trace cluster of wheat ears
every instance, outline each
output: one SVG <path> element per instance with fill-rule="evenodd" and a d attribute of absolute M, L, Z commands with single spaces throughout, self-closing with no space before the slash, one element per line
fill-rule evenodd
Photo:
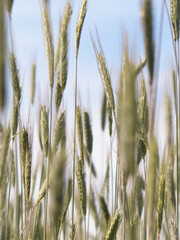
<path fill-rule="evenodd" d="M 123 239 L 141 239 L 145 240 L 162 239 L 178 239 L 180 174 L 179 169 L 179 122 L 180 105 L 179 46 L 179 20 L 180 8 L 178 0 L 171 0 L 169 10 L 166 0 L 162 0 L 161 18 L 158 43 L 156 47 L 154 36 L 153 13 L 153 0 L 141 0 L 142 30 L 144 37 L 145 59 L 139 63 L 135 62 L 129 49 L 126 37 L 123 49 L 123 59 L 118 81 L 118 88 L 115 95 L 112 85 L 110 74 L 98 33 L 88 35 L 91 39 L 99 72 L 104 88 L 101 116 L 101 127 L 104 132 L 106 119 L 109 125 L 109 136 L 111 144 L 104 181 L 99 193 L 93 185 L 97 180 L 96 166 L 93 162 L 99 159 L 92 159 L 93 145 L 93 135 L 91 123 L 92 116 L 83 107 L 77 97 L 78 87 L 78 55 L 80 48 L 80 41 L 88 7 L 88 0 L 83 0 L 76 24 L 75 45 L 74 109 L 73 146 L 73 153 L 69 155 L 68 150 L 66 117 L 67 109 L 63 109 L 62 104 L 65 91 L 68 71 L 69 27 L 72 14 L 72 5 L 70 0 L 66 2 L 63 14 L 60 20 L 56 51 L 54 51 L 52 28 L 50 14 L 50 3 L 46 1 L 40 1 L 43 34 L 49 82 L 49 106 L 39 106 L 39 142 L 41 150 L 41 162 L 32 173 L 31 166 L 39 153 L 32 151 L 33 137 L 33 129 L 22 124 L 21 110 L 21 101 L 23 93 L 20 78 L 20 72 L 16 59 L 11 26 L 11 13 L 13 5 L 13 0 L 0 0 L 0 115 L 6 111 L 7 89 L 6 72 L 9 68 L 13 93 L 12 112 L 11 117 L 4 125 L 0 124 L 0 239 L 104 239 L 108 240 Z M 155 116 L 157 105 L 157 92 L 163 17 L 165 13 L 169 21 L 169 28 L 172 36 L 173 52 L 175 59 L 175 66 L 172 72 L 173 94 L 165 96 L 166 145 L 163 154 L 159 154 L 159 149 L 155 127 Z M 31 106 L 35 105 L 34 98 L 36 79 L 36 64 L 32 64 L 31 85 Z M 67 161 L 72 165 L 72 172 L 67 174 Z M 112 142 L 116 144 L 116 157 L 112 152 Z M 115 176 L 113 176 L 112 161 L 115 162 Z M 9 31 L 7 31 L 5 18 L 9 21 Z M 173 120 L 175 124 L 175 134 L 172 133 Z M 57 113 L 52 114 L 53 103 Z M 147 80 L 142 71 L 147 71 Z M 90 178 L 85 178 L 88 170 Z M 7 43 L 10 38 L 10 47 Z"/>

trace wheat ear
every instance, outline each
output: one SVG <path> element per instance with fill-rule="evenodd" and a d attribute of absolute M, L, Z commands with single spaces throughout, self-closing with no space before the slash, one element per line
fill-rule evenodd
<path fill-rule="evenodd" d="M 117 232 L 122 219 L 122 215 L 121 211 L 117 211 L 115 215 L 111 220 L 109 227 L 109 228 L 106 235 L 105 240 L 113 240 L 115 237 Z"/>
<path fill-rule="evenodd" d="M 150 85 L 152 85 L 154 73 L 154 50 L 155 52 L 154 45 L 154 41 L 153 22 L 153 17 L 152 4 L 152 0 L 144 0 L 142 13 L 143 21 L 144 38 L 146 54 L 147 63 L 149 71 L 150 81 Z"/>
<path fill-rule="evenodd" d="M 49 11 L 48 10 L 47 4 L 45 4 L 43 9 L 41 13 L 42 15 L 42 23 L 44 39 L 45 53 L 46 53 L 47 65 L 48 69 L 49 77 L 50 86 L 53 87 L 54 81 L 54 51 L 53 40 L 51 24 Z"/>
<path fill-rule="evenodd" d="M 81 35 L 82 29 L 86 14 L 87 10 L 87 2 L 88 2 L 87 0 L 83 0 L 81 10 L 78 21 L 77 20 L 76 27 L 76 57 L 78 56 L 78 52 L 79 48 Z"/>

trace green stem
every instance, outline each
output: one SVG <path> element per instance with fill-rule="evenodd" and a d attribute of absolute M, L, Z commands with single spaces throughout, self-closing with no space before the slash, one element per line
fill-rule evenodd
<path fill-rule="evenodd" d="M 16 176 L 15 181 L 16 179 L 15 188 L 15 200 L 16 198 L 15 203 L 16 201 L 15 206 L 16 206 L 15 211 L 15 234 L 17 240 L 19 237 L 19 221 L 18 217 L 19 213 L 19 206 L 18 191 L 18 166 L 17 151 L 17 142 L 16 142 L 17 140 L 15 139 L 15 164 L 16 172 Z"/>
<path fill-rule="evenodd" d="M 72 186 L 72 219 L 71 226 L 73 230 L 74 222 L 74 200 L 75 184 L 75 162 L 76 146 L 76 115 L 77 99 L 77 60 L 78 60 L 76 55 L 75 72 L 75 93 L 74 110 L 74 143 L 73 160 L 73 169 Z M 73 231 L 71 231 L 71 240 L 73 240 Z"/>
<path fill-rule="evenodd" d="M 25 220 L 24 224 L 25 228 L 24 233 L 24 239 L 28 239 L 26 238 L 27 236 L 27 232 L 26 234 L 27 226 L 26 222 L 27 220 L 27 212 L 26 199 L 26 194 L 24 189 L 24 199 L 23 197 L 24 203 L 24 207 L 25 211 L 24 216 L 24 222 Z"/>
<path fill-rule="evenodd" d="M 118 197 L 119 191 L 118 180 L 119 180 L 118 176 L 118 172 L 119 168 L 118 161 L 116 161 L 116 169 L 115 184 L 115 200 L 114 213 L 118 207 Z"/>
<path fill-rule="evenodd" d="M 9 212 L 10 197 L 11 187 L 11 181 L 12 167 L 12 162 L 13 158 L 11 161 L 10 171 L 9 178 L 9 188 L 7 200 L 7 208 L 6 223 L 6 232 L 5 235 L 6 233 L 5 238 L 6 240 L 8 233 L 8 226 Z M 13 157 L 13 151 L 12 153 L 12 159 Z"/>
<path fill-rule="evenodd" d="M 36 209 L 35 218 L 33 219 L 35 219 L 33 225 L 33 238 L 31 239 L 36 239 L 38 221 L 39 210 L 36 210 L 39 209 L 41 207 L 40 204 L 39 204 Z M 43 183 L 44 177 L 44 155 L 42 161 L 41 174 L 39 188 L 39 192 L 41 188 Z"/>
<path fill-rule="evenodd" d="M 144 161 L 144 168 L 145 182 L 145 196 L 144 211 L 144 220 L 143 235 L 143 239 L 146 240 L 146 236 L 147 226 L 146 227 L 147 221 L 147 176 L 146 178 L 147 170 L 147 164 L 145 162 L 145 158 Z M 146 160 L 147 162 L 147 159 Z"/>
<path fill-rule="evenodd" d="M 84 216 L 84 240 L 86 240 L 86 216 Z"/>
<path fill-rule="evenodd" d="M 110 152 L 110 157 L 111 161 L 110 159 L 111 165 L 111 186 L 112 190 L 111 195 L 112 193 L 112 200 L 111 198 L 112 204 L 112 216 L 113 214 L 113 210 L 114 206 L 113 201 L 113 166 L 112 151 L 112 140 L 110 135 L 110 149 L 111 147 Z"/>
<path fill-rule="evenodd" d="M 45 211 L 44 228 L 44 234 L 43 239 L 46 240 L 46 236 L 47 220 L 47 215 L 48 199 L 48 195 L 49 179 L 49 163 L 51 159 L 51 138 L 52 122 L 52 99 L 53 91 L 53 87 L 51 87 L 50 92 L 50 114 L 49 119 L 50 117 L 49 126 L 49 136 L 48 153 L 48 158 L 46 160 L 47 164 L 46 169 L 47 185 L 46 188 L 45 205 Z"/>
<path fill-rule="evenodd" d="M 89 229 L 90 215 L 90 210 L 91 204 L 90 206 L 91 196 L 92 189 L 91 186 L 91 182 L 92 168 L 92 160 L 90 155 L 90 173 L 89 188 L 89 205 L 88 210 L 89 208 L 88 215 L 88 224 L 87 228 L 88 226 L 87 233 L 87 239 L 89 239 Z"/>
<path fill-rule="evenodd" d="M 177 225 L 179 220 L 178 215 L 179 209 L 178 211 L 179 196 L 178 175 L 179 164 L 178 163 L 178 121 L 179 121 L 178 117 L 179 119 L 178 114 L 178 100 L 177 100 L 175 105 L 177 106 L 175 106 L 176 110 L 175 108 L 176 116 L 176 166 L 177 164 L 176 170 L 176 174 L 177 188 L 176 203 L 176 211 Z M 178 85 L 178 80 L 177 82 L 177 87 Z M 178 94 L 177 95 L 178 97 Z"/>
<path fill-rule="evenodd" d="M 124 188 L 123 191 L 123 240 L 126 240 L 126 206 L 125 202 L 127 201 L 125 201 L 126 197 L 125 195 L 126 193 L 125 186 L 122 188 Z"/>
<path fill-rule="evenodd" d="M 176 153 L 177 157 L 176 155 L 177 166 L 176 171 L 177 169 L 176 175 L 177 173 L 177 225 L 179 228 L 179 159 L 178 161 L 179 157 L 178 147 L 179 143 L 179 120 L 180 104 L 180 96 L 177 95 L 179 98 L 176 104 L 177 105 L 176 108 Z M 178 38 L 177 48 L 178 64 L 178 73 L 179 71 L 179 40 Z M 180 89 L 180 82 L 179 84 L 179 91 Z M 177 87 L 178 85 L 178 80 L 177 82 Z M 179 103 L 179 107 L 178 105 Z M 180 92 L 179 93 L 180 95 Z"/>

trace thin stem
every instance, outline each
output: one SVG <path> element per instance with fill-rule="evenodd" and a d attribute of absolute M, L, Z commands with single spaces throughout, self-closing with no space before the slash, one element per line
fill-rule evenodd
<path fill-rule="evenodd" d="M 26 240 L 27 234 L 26 235 L 27 223 L 26 225 L 27 218 L 27 212 L 26 199 L 26 194 L 24 190 L 24 199 L 23 197 L 24 203 L 24 210 L 25 208 L 24 217 L 24 227 L 25 225 L 24 237 Z"/>
<path fill-rule="evenodd" d="M 86 240 L 86 216 L 84 216 L 84 240 Z"/>
<path fill-rule="evenodd" d="M 47 211 L 48 197 L 48 180 L 49 182 L 48 175 L 48 158 L 45 159 L 46 163 L 46 173 L 47 179 L 46 194 L 44 204 L 44 213 L 45 211 L 44 216 L 44 226 L 43 239 L 46 240 L 46 232 L 47 218 Z"/>
<path fill-rule="evenodd" d="M 179 205 L 178 207 L 179 203 L 179 168 L 178 153 L 179 137 L 179 105 L 178 107 L 179 102 L 177 99 L 176 103 L 176 107 L 175 105 L 176 109 L 176 166 L 177 164 L 176 170 L 177 186 L 176 205 L 177 203 L 176 208 L 176 214 L 177 222 L 177 226 L 179 226 Z M 177 43 L 176 49 L 176 53 L 178 57 L 178 61 L 179 63 L 179 53 L 178 55 L 179 48 L 179 44 Z M 176 89 L 177 93 L 178 99 L 180 99 L 178 93 L 178 88 Z M 178 85 L 178 78 L 177 80 L 177 87 Z M 179 68 L 179 64 L 178 63 L 178 68 Z"/>
<path fill-rule="evenodd" d="M 12 162 L 13 158 L 11 161 L 10 171 L 9 178 L 9 188 L 7 200 L 7 208 L 6 223 L 6 231 L 5 235 L 6 233 L 5 240 L 7 238 L 8 230 L 8 225 L 9 211 L 10 198 L 11 186 L 11 181 L 12 167 Z M 13 150 L 12 152 L 12 159 L 13 157 Z"/>
<path fill-rule="evenodd" d="M 19 206 L 18 191 L 18 166 L 17 151 L 17 141 L 15 138 L 15 162 L 16 174 L 15 181 L 16 179 L 15 188 L 15 196 L 16 202 L 15 207 L 16 205 L 15 214 L 15 227 L 16 225 L 15 229 L 16 229 L 15 231 L 16 239 L 20 238 L 19 237 L 19 223 L 18 219 L 19 211 Z"/>
<path fill-rule="evenodd" d="M 11 16 L 9 16 L 9 23 L 10 35 L 11 47 L 11 51 L 15 50 L 14 49 L 13 44 L 13 40 L 12 29 L 12 25 Z"/>
<path fill-rule="evenodd" d="M 118 168 L 119 164 L 118 166 L 118 161 L 116 161 L 116 169 L 115 184 L 115 200 L 114 213 L 115 211 L 118 207 L 118 199 L 119 187 L 117 183 L 118 183 L 118 172 L 119 166 Z"/>
<path fill-rule="evenodd" d="M 22 127 L 20 113 L 20 105 L 18 102 L 18 109 L 19 125 L 19 132 L 21 132 L 22 131 Z M 23 232 L 24 227 L 23 224 L 24 224 L 23 219 L 23 206 L 21 209 L 22 209 L 21 216 L 21 232 Z M 22 207 L 23 205 L 23 184 L 21 180 L 21 196 L 20 194 L 21 201 Z M 15 144 L 16 158 L 17 160 L 17 139 L 15 139 Z M 15 207 L 18 207 L 17 211 L 18 212 L 19 209 L 19 197 L 17 196 L 18 205 Z M 17 163 L 17 167 L 16 171 L 17 169 L 16 175 L 18 175 L 18 161 Z M 23 235 L 22 233 L 21 237 L 22 240 L 23 240 Z M 19 233 L 19 227 L 18 229 L 18 235 Z M 19 215 L 19 213 L 18 213 L 17 214 Z M 21 168 L 21 164 L 20 167 Z M 21 171 L 21 169 L 19 170 Z M 18 224 L 19 226 L 19 223 Z"/>
<path fill-rule="evenodd" d="M 147 221 L 147 183 L 146 179 L 147 180 L 146 176 L 147 172 L 147 164 L 145 162 L 145 158 L 144 161 L 144 168 L 145 182 L 145 201 L 144 206 L 145 204 L 144 209 L 144 220 L 143 235 L 143 239 L 146 240 L 146 236 L 147 226 L 146 227 Z"/>
<path fill-rule="evenodd" d="M 88 224 L 87 228 L 88 226 L 87 233 L 87 239 L 89 239 L 89 229 L 90 215 L 90 208 L 91 204 L 90 206 L 91 196 L 92 188 L 91 187 L 91 183 L 92 169 L 92 160 L 90 155 L 90 178 L 89 183 L 90 181 L 89 186 L 89 197 L 90 195 L 89 200 L 89 205 L 88 210 L 89 208 L 88 215 Z"/>
<path fill-rule="evenodd" d="M 51 159 L 51 138 L 52 122 L 52 99 L 53 91 L 53 87 L 51 87 L 50 92 L 50 114 L 49 119 L 50 117 L 49 126 L 49 137 L 48 154 L 48 158 L 46 159 L 47 163 L 46 170 L 47 184 L 46 188 L 45 205 L 45 211 L 44 228 L 44 235 L 43 239 L 45 240 L 46 239 L 46 235 L 47 219 L 47 215 L 48 199 L 48 195 L 49 179 L 49 163 Z"/>
<path fill-rule="evenodd" d="M 44 155 L 42 161 L 41 174 L 39 188 L 39 192 L 43 183 L 44 177 Z M 36 230 L 37 232 L 36 228 L 38 223 L 37 222 L 37 216 L 39 213 L 40 212 L 36 210 L 36 213 L 34 214 L 36 214 L 34 223 L 33 228 L 33 239 L 36 239 Z M 40 205 L 38 205 L 37 208 L 40 208 Z"/>
<path fill-rule="evenodd" d="M 125 202 L 126 196 L 125 197 L 126 193 L 125 186 L 122 188 L 124 188 L 123 191 L 123 240 L 127 239 L 126 238 L 126 206 L 125 204 L 126 200 Z"/>
<path fill-rule="evenodd" d="M 111 182 L 112 194 L 111 192 L 112 196 L 112 215 L 113 213 L 113 205 L 114 207 L 113 200 L 113 166 L 112 153 L 112 145 L 111 136 L 110 138 L 110 144 L 111 148 L 110 152 L 111 164 Z"/>
<path fill-rule="evenodd" d="M 168 236 L 170 236 L 169 226 L 168 221 L 167 212 L 165 207 L 164 212 L 165 210 L 165 216 L 167 227 L 168 232 Z"/>
<path fill-rule="evenodd" d="M 77 99 L 77 61 L 78 59 L 76 55 L 75 72 L 75 91 L 74 95 L 75 93 L 74 109 L 74 143 L 73 160 L 73 169 L 72 186 L 72 223 L 71 221 L 72 228 L 73 230 L 74 222 L 74 201 L 75 179 L 75 162 L 76 146 L 76 115 Z M 71 239 L 73 239 L 73 231 L 71 231 Z"/>

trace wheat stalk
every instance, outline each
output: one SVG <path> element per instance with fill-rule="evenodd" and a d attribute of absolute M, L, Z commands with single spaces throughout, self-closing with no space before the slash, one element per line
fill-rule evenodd
<path fill-rule="evenodd" d="M 5 47 L 6 39 L 5 24 L 4 7 L 4 1 L 1 1 L 0 4 L 0 34 L 1 38 L 0 45 L 0 109 L 3 109 L 5 104 L 6 96 L 5 79 Z"/>
<path fill-rule="evenodd" d="M 157 202 L 157 226 L 158 238 L 160 238 L 160 234 L 162 225 L 163 217 L 164 200 L 165 181 L 165 177 L 164 168 L 165 168 L 164 163 L 165 165 L 164 161 L 162 161 L 161 168 L 159 175 L 158 193 Z"/>
<path fill-rule="evenodd" d="M 106 223 L 107 224 L 108 224 L 110 217 L 110 216 L 107 204 L 103 196 L 100 196 L 99 201 L 100 199 L 100 206 L 102 210 Z"/>
<path fill-rule="evenodd" d="M 147 190 L 148 198 L 148 219 L 149 229 L 149 233 L 148 235 L 149 239 L 154 239 L 154 232 L 155 228 L 154 223 L 155 212 L 156 194 L 155 196 L 156 190 L 156 182 L 157 184 L 156 178 L 156 174 L 159 162 L 158 150 L 158 146 L 155 138 L 151 140 L 150 147 L 150 156 L 148 172 Z"/>
<path fill-rule="evenodd" d="M 31 102 L 33 105 L 34 101 L 35 89 L 35 85 L 36 71 L 36 65 L 33 61 L 31 68 Z"/>

